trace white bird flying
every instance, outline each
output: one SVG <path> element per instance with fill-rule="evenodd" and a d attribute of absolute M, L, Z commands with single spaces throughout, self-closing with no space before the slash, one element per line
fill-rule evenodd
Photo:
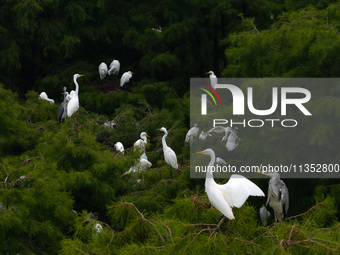
<path fill-rule="evenodd" d="M 98 69 L 100 78 L 102 81 L 106 76 L 108 72 L 108 70 L 107 65 L 103 62 L 99 65 Z"/>
<path fill-rule="evenodd" d="M 121 76 L 120 85 L 122 87 L 127 83 L 129 82 L 130 78 L 132 78 L 132 74 L 134 74 L 133 72 L 129 71 L 127 72 L 126 72 Z"/>
<path fill-rule="evenodd" d="M 206 177 L 205 186 L 208 197 L 212 205 L 230 220 L 235 219 L 232 210 L 233 206 L 238 208 L 242 206 L 249 196 L 265 196 L 261 189 L 256 185 L 252 182 L 243 176 L 234 174 L 232 175 L 227 183 L 222 185 L 218 184 L 214 181 L 213 174 L 210 168 L 215 165 L 215 152 L 211 149 L 207 149 L 203 151 L 197 153 L 200 154 L 206 154 L 210 156 L 210 162 L 207 169 L 206 173 Z"/>
<path fill-rule="evenodd" d="M 124 154 L 124 147 L 122 143 L 120 142 L 118 142 L 114 144 L 115 149 L 123 154 Z"/>
<path fill-rule="evenodd" d="M 53 104 L 54 104 L 54 100 L 53 99 L 49 99 L 46 93 L 47 92 L 41 92 L 39 96 L 39 99 L 45 100 Z"/>
<path fill-rule="evenodd" d="M 73 77 L 73 80 L 76 88 L 75 92 L 74 90 L 71 91 L 69 96 L 70 100 L 68 104 L 67 111 L 67 116 L 70 117 L 79 109 L 79 96 L 78 98 L 79 90 L 79 86 L 77 82 L 77 78 L 84 76 L 84 75 L 79 74 L 75 74 Z"/>
<path fill-rule="evenodd" d="M 186 143 L 192 143 L 198 135 L 199 131 L 198 125 L 197 124 L 193 124 L 195 125 L 187 132 L 185 140 Z"/>
<path fill-rule="evenodd" d="M 177 169 L 178 169 L 178 165 L 176 153 L 166 144 L 166 138 L 168 134 L 168 133 L 165 127 L 160 128 L 162 129 L 156 129 L 164 132 L 164 134 L 162 138 L 162 143 L 163 147 L 164 157 L 166 162 L 170 167 L 170 179 L 172 179 L 172 168 Z"/>
<path fill-rule="evenodd" d="M 208 71 L 210 72 L 206 72 L 206 74 L 210 74 L 209 76 L 211 85 L 215 90 L 215 86 L 218 82 L 217 78 L 213 71 Z"/>
<path fill-rule="evenodd" d="M 113 75 L 118 75 L 120 68 L 120 62 L 117 60 L 113 60 L 110 65 L 109 67 L 108 74 L 108 75 L 115 74 Z"/>

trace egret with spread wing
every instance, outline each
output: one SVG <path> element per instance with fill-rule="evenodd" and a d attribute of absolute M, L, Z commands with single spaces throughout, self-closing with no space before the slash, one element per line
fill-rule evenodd
<path fill-rule="evenodd" d="M 213 177 L 213 174 L 210 168 L 215 165 L 215 152 L 211 149 L 207 149 L 203 151 L 197 153 L 200 154 L 206 154 L 210 156 L 210 162 L 206 173 L 206 177 L 205 186 L 208 197 L 212 205 L 218 210 L 226 217 L 231 220 L 235 218 L 232 211 L 232 208 L 235 207 L 239 208 L 243 205 L 249 196 L 265 196 L 261 189 L 255 184 L 243 176 L 234 174 L 232 175 L 227 183 L 222 185 L 216 183 Z"/>

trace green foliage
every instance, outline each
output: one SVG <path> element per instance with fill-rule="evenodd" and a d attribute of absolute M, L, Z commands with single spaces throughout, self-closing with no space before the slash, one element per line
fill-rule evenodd
<path fill-rule="evenodd" d="M 226 50 L 226 54 L 229 64 L 223 72 L 225 76 L 242 77 L 337 77 L 339 63 L 335 53 L 339 51 L 340 39 L 338 28 L 338 17 L 339 7 L 339 3 L 328 6 L 328 9 L 321 10 L 311 7 L 300 10 L 282 14 L 278 20 L 272 25 L 270 29 L 260 30 L 256 29 L 256 20 L 252 19 L 244 19 L 244 24 L 249 28 L 245 31 L 230 36 L 230 41 L 231 47 Z"/>

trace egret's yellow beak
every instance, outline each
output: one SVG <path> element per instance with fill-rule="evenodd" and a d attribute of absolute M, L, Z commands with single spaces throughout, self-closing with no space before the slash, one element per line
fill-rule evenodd
<path fill-rule="evenodd" d="M 204 154 L 206 152 L 204 151 L 198 151 L 200 152 L 196 152 L 196 154 Z"/>
<path fill-rule="evenodd" d="M 156 129 L 160 131 L 162 129 Z"/>
<path fill-rule="evenodd" d="M 150 138 L 152 138 L 150 136 L 146 134 L 147 137 Z"/>
<path fill-rule="evenodd" d="M 133 72 L 131 72 L 131 74 L 136 74 Z"/>
<path fill-rule="evenodd" d="M 64 93 L 65 92 L 61 93 L 64 94 Z"/>
<path fill-rule="evenodd" d="M 84 76 L 83 74 L 79 74 L 79 77 Z"/>
<path fill-rule="evenodd" d="M 209 72 L 206 72 L 206 74 L 210 74 L 210 70 Z"/>

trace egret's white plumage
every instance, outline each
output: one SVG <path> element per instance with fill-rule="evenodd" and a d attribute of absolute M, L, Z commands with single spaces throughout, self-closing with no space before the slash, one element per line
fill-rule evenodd
<path fill-rule="evenodd" d="M 99 66 L 98 68 L 100 79 L 103 80 L 106 76 L 108 72 L 108 68 L 106 64 L 107 63 L 102 62 Z"/>
<path fill-rule="evenodd" d="M 194 139 L 198 136 L 199 130 L 198 126 L 197 124 L 193 124 L 195 125 L 187 132 L 185 140 L 186 143 L 190 143 L 194 141 Z"/>
<path fill-rule="evenodd" d="M 120 152 L 124 154 L 124 147 L 122 143 L 120 142 L 118 142 L 114 144 L 115 149 Z"/>
<path fill-rule="evenodd" d="M 205 186 L 208 197 L 212 205 L 218 210 L 225 216 L 229 219 L 235 219 L 232 211 L 232 207 L 241 207 L 249 196 L 265 196 L 261 189 L 256 185 L 252 182 L 246 178 L 240 175 L 233 174 L 227 183 L 222 185 L 216 183 L 214 180 L 212 171 L 210 169 L 215 163 L 215 152 L 211 149 L 207 149 L 203 151 L 197 153 L 202 154 L 206 154 L 210 156 L 210 162 L 207 169 L 206 176 Z"/>
<path fill-rule="evenodd" d="M 132 74 L 134 74 L 133 72 L 129 71 L 127 72 L 126 72 L 121 76 L 120 85 L 122 87 L 132 78 Z"/>
<path fill-rule="evenodd" d="M 53 104 L 54 104 L 54 100 L 49 98 L 48 97 L 46 93 L 47 92 L 41 92 L 39 96 L 39 99 L 45 100 Z"/>
<path fill-rule="evenodd" d="M 150 168 L 152 165 L 153 164 L 146 159 L 140 158 L 134 165 L 130 167 L 129 171 L 125 172 L 127 173 L 122 174 L 123 177 L 124 175 L 129 174 L 133 172 L 139 172 L 143 171 L 147 168 Z"/>
<path fill-rule="evenodd" d="M 157 129 L 159 130 L 163 132 L 164 132 L 164 134 L 162 138 L 162 142 L 164 155 L 164 158 L 166 162 L 170 167 L 170 177 L 172 180 L 172 172 L 171 168 L 178 169 L 178 165 L 176 153 L 166 144 L 166 138 L 168 134 L 168 133 L 165 127 L 160 128 L 162 129 Z"/>
<path fill-rule="evenodd" d="M 69 96 L 70 100 L 67 107 L 67 116 L 70 117 L 79 109 L 79 96 L 78 98 L 79 90 L 79 86 L 77 82 L 77 78 L 84 76 L 84 75 L 79 74 L 75 74 L 73 77 L 73 80 L 76 88 L 75 92 L 74 90 L 71 91 Z"/>
<path fill-rule="evenodd" d="M 211 85 L 214 89 L 215 87 L 215 86 L 218 82 L 217 78 L 213 71 L 210 71 L 205 74 L 210 74 L 209 76 Z"/>
<path fill-rule="evenodd" d="M 113 60 L 110 65 L 109 67 L 108 74 L 108 75 L 115 74 L 113 75 L 118 75 L 120 68 L 120 62 L 117 60 Z"/>

